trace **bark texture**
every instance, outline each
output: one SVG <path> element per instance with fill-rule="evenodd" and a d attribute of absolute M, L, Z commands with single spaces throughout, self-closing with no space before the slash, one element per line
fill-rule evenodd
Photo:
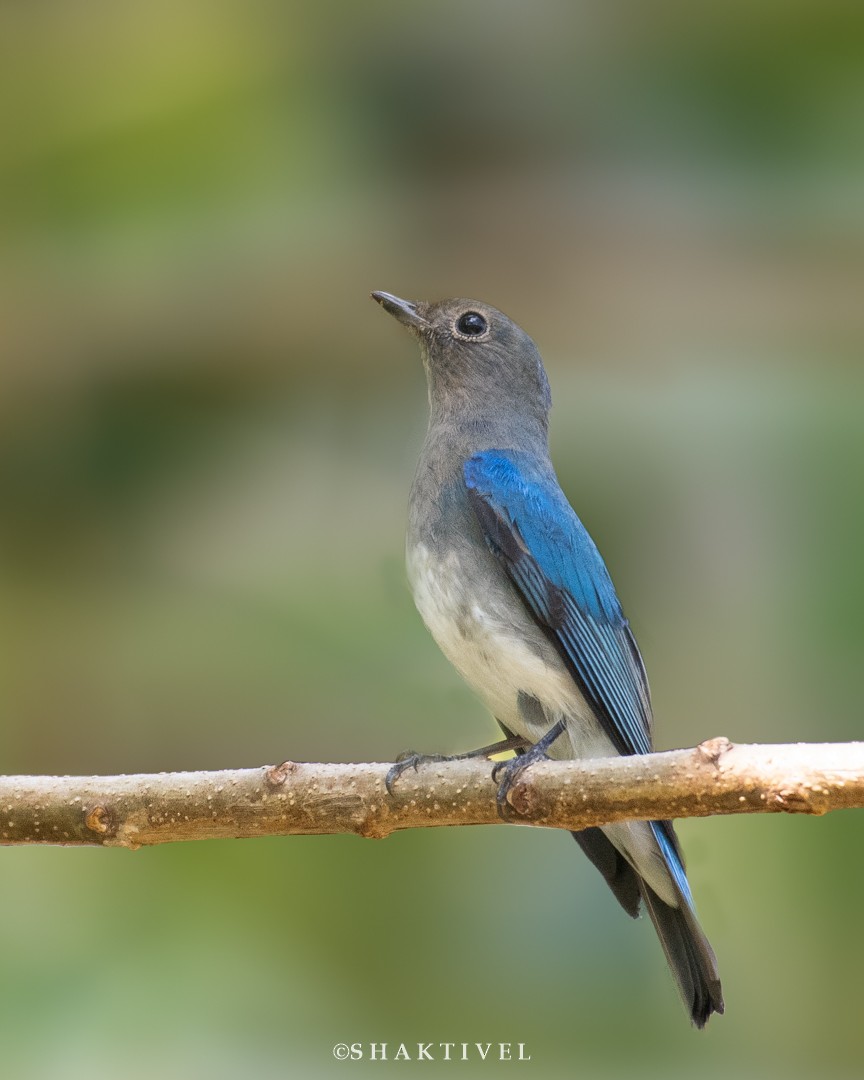
<path fill-rule="evenodd" d="M 398 829 L 499 823 L 489 761 L 474 760 L 423 765 L 400 776 L 391 796 L 384 785 L 389 764 L 286 763 L 251 769 L 96 777 L 0 776 L 0 845 L 47 844 L 135 847 L 176 841 L 278 835 L 354 833 L 366 837 L 383 837 Z M 624 820 L 699 817 L 720 814 L 787 812 L 821 814 L 833 809 L 864 807 L 864 744 L 733 745 L 722 736 L 686 750 L 584 762 L 544 762 L 529 768 L 510 793 L 512 822 L 572 830 Z"/>

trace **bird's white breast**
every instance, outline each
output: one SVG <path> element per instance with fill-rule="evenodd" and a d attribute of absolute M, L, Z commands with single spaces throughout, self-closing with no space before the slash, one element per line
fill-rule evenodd
<path fill-rule="evenodd" d="M 576 688 L 563 665 L 551 649 L 540 642 L 540 633 L 527 615 L 515 611 L 509 597 L 497 599 L 488 582 L 472 580 L 470 568 L 462 565 L 456 551 L 441 558 L 434 557 L 425 545 L 420 544 L 408 552 L 408 573 L 416 605 L 425 623 L 442 651 L 466 681 L 479 695 L 497 718 L 513 730 L 536 740 L 544 731 L 524 731 L 524 719 L 518 715 L 517 701 L 520 692 L 536 697 L 551 711 L 571 712 Z"/>
<path fill-rule="evenodd" d="M 441 650 L 499 721 L 514 733 L 536 742 L 561 715 L 567 719 L 566 731 L 548 750 L 553 758 L 585 758 L 609 756 L 616 753 L 568 670 L 527 614 L 512 603 L 513 596 L 496 596 L 493 580 L 479 581 L 471 576 L 470 564 L 463 566 L 456 551 L 439 558 L 432 555 L 422 543 L 408 550 L 407 566 L 416 606 Z M 677 907 L 677 896 L 653 834 L 645 823 L 621 823 L 604 828 L 605 833 L 665 902 Z M 540 726 L 532 725 L 518 706 L 520 692 L 533 696 L 541 703 L 546 717 Z"/>

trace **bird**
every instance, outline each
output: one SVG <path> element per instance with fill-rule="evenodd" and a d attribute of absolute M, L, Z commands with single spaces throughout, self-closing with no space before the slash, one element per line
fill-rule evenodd
<path fill-rule="evenodd" d="M 382 290 L 370 295 L 418 340 L 427 380 L 430 418 L 410 494 L 406 540 L 406 570 L 417 609 L 440 649 L 497 720 L 505 739 L 459 756 L 403 754 L 386 775 L 389 791 L 406 768 L 429 762 L 515 751 L 515 756 L 493 766 L 501 817 L 511 813 L 506 795 L 524 769 L 543 759 L 585 759 L 652 752 L 652 707 L 644 663 L 602 557 L 559 485 L 548 448 L 550 387 L 540 353 L 530 336 L 504 313 L 486 303 L 460 297 L 434 302 L 405 300 Z M 629 916 L 637 917 L 643 905 L 654 925 L 679 992 L 693 1024 L 701 1029 L 724 1005 L 715 954 L 697 918 L 679 843 L 670 821 L 619 822 L 571 833 Z"/>

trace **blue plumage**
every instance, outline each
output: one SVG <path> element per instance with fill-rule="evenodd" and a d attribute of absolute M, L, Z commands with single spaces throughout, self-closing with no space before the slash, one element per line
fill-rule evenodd
<path fill-rule="evenodd" d="M 607 734 L 622 754 L 650 753 L 652 744 L 650 695 L 643 663 L 604 562 L 594 542 L 565 497 L 551 469 L 528 454 L 496 449 L 475 454 L 464 463 L 463 472 L 469 497 L 490 548 L 507 573 L 532 616 L 552 638 L 566 663 L 594 706 Z M 666 822 L 651 822 L 651 828 L 668 869 L 685 903 L 692 908 L 692 896 L 671 826 Z"/>
<path fill-rule="evenodd" d="M 642 662 L 602 557 L 549 470 L 540 468 L 528 455 L 510 451 L 492 450 L 473 455 L 464 465 L 465 481 L 471 501 L 487 540 L 534 618 L 546 629 L 570 669 L 596 708 L 607 734 L 621 754 L 648 753 L 651 748 L 651 718 L 649 690 Z"/>
<path fill-rule="evenodd" d="M 652 829 L 676 884 L 687 904 L 692 908 L 694 903 L 684 867 L 669 823 L 665 822 L 650 822 Z"/>

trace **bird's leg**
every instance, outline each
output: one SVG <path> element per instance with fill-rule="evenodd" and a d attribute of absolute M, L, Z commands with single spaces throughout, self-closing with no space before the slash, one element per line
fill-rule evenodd
<path fill-rule="evenodd" d="M 499 784 L 497 796 L 497 804 L 499 815 L 506 820 L 511 816 L 511 808 L 508 800 L 508 796 L 514 785 L 525 769 L 538 762 L 547 759 L 547 750 L 564 731 L 567 722 L 562 718 L 556 722 L 544 736 L 523 753 L 514 759 L 498 763 L 493 767 L 492 780 Z"/>
<path fill-rule="evenodd" d="M 420 765 L 470 759 L 480 757 L 488 758 L 494 755 L 511 750 L 519 750 L 531 744 L 521 736 L 511 735 L 503 740 L 474 750 L 454 755 L 424 754 L 408 751 L 399 754 L 394 765 L 389 770 L 385 779 L 385 785 L 389 794 L 393 795 L 393 785 L 407 769 L 412 768 L 416 771 Z"/>

